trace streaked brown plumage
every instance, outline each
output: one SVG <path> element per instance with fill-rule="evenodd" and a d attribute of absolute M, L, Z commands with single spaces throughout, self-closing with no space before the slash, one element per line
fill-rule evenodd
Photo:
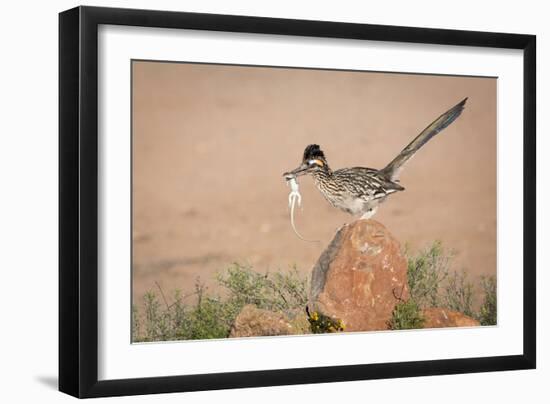
<path fill-rule="evenodd" d="M 425 144 L 433 137 L 452 123 L 461 114 L 467 99 L 465 99 L 440 116 L 426 128 L 390 162 L 387 166 L 380 170 L 370 168 L 358 167 L 331 170 L 323 152 L 318 145 L 314 144 L 307 146 L 303 155 L 302 164 L 294 170 L 283 174 L 287 179 L 308 174 L 312 176 L 318 189 L 331 205 L 351 214 L 359 215 L 363 218 L 371 217 L 376 211 L 379 204 L 385 200 L 388 195 L 406 189 L 397 183 L 399 174 L 405 163 Z"/>

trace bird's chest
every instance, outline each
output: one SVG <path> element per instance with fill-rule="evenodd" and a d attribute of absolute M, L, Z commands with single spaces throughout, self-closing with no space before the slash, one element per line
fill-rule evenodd
<path fill-rule="evenodd" d="M 364 199 L 358 198 L 348 197 L 350 198 L 344 198 L 337 200 L 333 201 L 333 206 L 334 206 L 353 215 L 357 215 L 361 214 L 365 211 L 367 203 Z"/>

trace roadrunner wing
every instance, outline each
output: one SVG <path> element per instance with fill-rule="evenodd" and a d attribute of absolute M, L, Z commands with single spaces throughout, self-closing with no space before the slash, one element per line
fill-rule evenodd
<path fill-rule="evenodd" d="M 380 172 L 390 180 L 393 181 L 397 179 L 402 168 L 407 161 L 425 144 L 433 137 L 447 127 L 459 117 L 464 108 L 466 102 L 468 98 L 465 99 L 444 113 L 434 121 L 426 128 L 410 143 L 384 168 Z"/>

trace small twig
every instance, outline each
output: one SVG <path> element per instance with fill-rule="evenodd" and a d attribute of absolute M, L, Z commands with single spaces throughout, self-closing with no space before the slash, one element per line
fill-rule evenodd
<path fill-rule="evenodd" d="M 160 285 L 156 280 L 155 283 L 161 294 L 161 296 L 166 306 L 167 310 L 171 309 L 170 308 L 170 306 L 169 306 L 162 289 Z"/>
<path fill-rule="evenodd" d="M 194 292 L 181 296 L 181 300 L 187 299 L 188 298 L 197 294 L 197 292 Z M 176 306 L 177 301 L 174 302 L 168 306 L 168 309 L 171 309 L 175 304 Z"/>
<path fill-rule="evenodd" d="M 395 290 L 397 288 L 394 288 L 392 289 L 392 293 L 395 299 L 396 299 L 401 302 L 405 302 L 405 301 L 402 297 L 404 290 L 405 283 L 403 283 L 399 296 L 396 295 Z"/>
<path fill-rule="evenodd" d="M 195 284 L 195 292 L 198 296 L 197 309 L 200 313 L 202 310 L 202 300 L 205 288 L 203 284 L 201 284 L 200 280 L 200 276 L 197 276 Z"/>

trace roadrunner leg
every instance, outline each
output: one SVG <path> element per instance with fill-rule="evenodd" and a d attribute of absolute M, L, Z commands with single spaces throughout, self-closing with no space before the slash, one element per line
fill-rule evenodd
<path fill-rule="evenodd" d="M 360 218 L 361 219 L 370 219 L 376 212 L 378 208 L 377 206 L 371 208 L 363 214 Z"/>

